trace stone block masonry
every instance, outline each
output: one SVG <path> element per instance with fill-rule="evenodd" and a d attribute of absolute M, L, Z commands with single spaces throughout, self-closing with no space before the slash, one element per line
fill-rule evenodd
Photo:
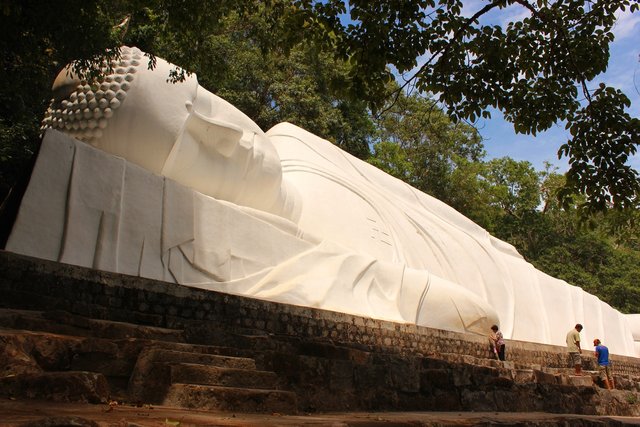
<path fill-rule="evenodd" d="M 264 301 L 68 265 L 0 252 L 0 323 L 5 343 L 15 350 L 0 358 L 0 371 L 14 373 L 0 380 L 0 395 L 88 401 L 103 400 L 112 395 L 124 401 L 215 409 L 234 408 L 246 402 L 245 410 L 266 412 L 373 411 L 470 411 L 543 412 L 640 416 L 638 376 L 640 360 L 613 355 L 618 390 L 610 392 L 594 385 L 591 376 L 570 377 L 565 348 L 508 340 L 508 361 L 490 360 L 487 337 L 370 319 L 352 315 Z M 70 393 L 75 387 L 45 389 L 42 384 L 58 384 L 57 378 L 66 378 L 68 383 L 94 378 L 80 395 Z M 594 366 L 592 352 L 584 352 L 586 370 Z M 233 366 L 214 366 L 212 360 L 233 361 Z M 20 360 L 10 354 L 24 355 Z"/>
<path fill-rule="evenodd" d="M 458 357 L 489 358 L 487 337 L 378 320 L 311 308 L 271 302 L 194 288 L 147 279 L 106 272 L 37 259 L 2 251 L 0 255 L 0 305 L 4 308 L 38 310 L 60 310 L 91 318 L 134 323 L 142 325 L 185 330 L 195 340 L 206 340 L 211 331 L 210 326 L 231 328 L 300 339 L 338 343 L 352 348 L 375 349 L 407 356 L 436 357 Z M 549 368 L 565 368 L 569 365 L 564 347 L 508 340 L 507 345 L 508 360 L 516 364 Z M 617 374 L 640 376 L 640 359 L 612 355 Z M 593 365 L 593 358 L 589 350 L 583 353 L 588 368 Z"/>

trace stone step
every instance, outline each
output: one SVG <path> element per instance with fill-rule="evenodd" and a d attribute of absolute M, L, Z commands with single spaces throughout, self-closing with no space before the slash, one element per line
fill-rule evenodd
<path fill-rule="evenodd" d="M 247 339 L 245 335 L 226 333 L 222 336 L 212 332 L 211 327 L 207 328 L 211 339 L 198 343 L 185 343 L 185 330 L 155 327 L 115 321 L 94 319 L 57 310 L 47 311 L 23 310 L 0 308 L 0 327 L 8 330 L 50 333 L 72 337 L 86 337 L 115 340 L 132 339 L 154 341 L 161 343 L 164 348 L 187 352 L 214 354 L 244 357 L 253 354 L 252 347 L 247 345 L 236 346 L 237 342 Z M 211 345 L 210 343 L 221 343 L 222 345 Z"/>
<path fill-rule="evenodd" d="M 205 367 L 215 367 L 246 370 L 257 370 L 254 359 L 211 354 L 186 352 L 171 350 L 161 347 L 148 347 L 141 350 L 129 380 L 128 391 L 131 400 L 146 403 L 161 404 L 171 384 L 171 366 L 175 364 L 193 364 Z"/>
<path fill-rule="evenodd" d="M 590 387 L 594 386 L 594 382 L 592 376 L 588 374 L 585 374 L 580 376 L 570 375 L 560 375 L 560 383 L 564 385 L 566 380 L 566 385 L 569 385 L 579 387 Z"/>
<path fill-rule="evenodd" d="M 0 308 L 0 327 L 19 330 L 39 331 L 71 336 L 113 339 L 129 339 L 133 338 L 164 341 L 169 342 L 184 342 L 184 331 L 177 329 L 172 329 L 149 326 L 144 326 L 130 323 L 114 321 L 94 319 L 59 310 L 45 311 L 23 310 Z"/>
<path fill-rule="evenodd" d="M 239 369 L 252 370 L 256 369 L 255 361 L 251 358 L 192 352 L 171 350 L 161 347 L 146 348 L 139 354 L 138 363 L 145 361 L 156 363 L 187 363 Z"/>
<path fill-rule="evenodd" d="M 293 414 L 297 412 L 297 398 L 294 392 L 278 390 L 260 390 L 243 388 L 184 384 L 172 384 L 164 400 L 162 405 L 188 408 L 236 412 L 276 413 Z"/>
<path fill-rule="evenodd" d="M 244 388 L 259 389 L 272 389 L 277 388 L 278 378 L 274 372 L 254 370 L 237 369 L 186 363 L 179 363 L 170 365 L 170 380 L 171 384 L 181 383 L 185 384 L 206 385 Z"/>
<path fill-rule="evenodd" d="M 26 373 L 5 376 L 0 379 L 0 396 L 14 399 L 18 398 L 39 399 L 58 401 L 74 401 L 78 402 L 101 403 L 106 403 L 110 394 L 109 386 L 104 376 L 95 372 L 73 371 L 65 371 L 63 372 L 48 372 Z"/>
<path fill-rule="evenodd" d="M 533 369 L 518 368 L 513 370 L 513 379 L 516 384 L 523 384 L 532 383 L 536 381 L 535 372 Z"/>
<path fill-rule="evenodd" d="M 212 355 L 228 356 L 244 358 L 250 358 L 255 353 L 249 350 L 227 346 L 192 344 L 176 342 L 161 342 L 156 346 L 166 350 L 187 353 L 209 354 Z"/>
<path fill-rule="evenodd" d="M 185 331 L 186 341 L 195 344 L 207 345 L 212 342 L 218 345 L 226 346 L 244 350 L 271 349 L 274 344 L 273 335 L 263 331 L 235 326 L 227 326 L 223 328 L 216 328 L 206 322 L 200 326 L 191 324 Z"/>

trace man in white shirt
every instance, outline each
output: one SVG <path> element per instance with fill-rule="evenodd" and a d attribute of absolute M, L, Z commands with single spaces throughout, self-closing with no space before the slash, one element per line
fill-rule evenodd
<path fill-rule="evenodd" d="M 581 360 L 580 333 L 583 328 L 582 324 L 576 324 L 575 327 L 568 332 L 566 338 L 567 347 L 569 352 L 570 359 L 575 369 L 575 374 L 579 376 L 582 375 L 581 370 Z"/>

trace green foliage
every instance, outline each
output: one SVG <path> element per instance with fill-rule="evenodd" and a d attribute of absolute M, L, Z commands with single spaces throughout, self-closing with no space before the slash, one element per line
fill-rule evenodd
<path fill-rule="evenodd" d="M 75 72 L 99 72 L 100 60 L 118 54 L 117 47 L 123 42 L 162 56 L 184 67 L 173 70 L 171 79 L 181 80 L 187 68 L 200 75 L 204 86 L 242 102 L 241 108 L 264 127 L 282 119 L 293 121 L 333 141 L 362 158 L 367 158 L 373 132 L 364 101 L 376 109 L 386 104 L 388 84 L 394 79 L 392 71 L 413 72 L 404 86 L 412 84 L 423 93 L 434 93 L 454 120 L 489 117 L 489 107 L 500 109 L 518 132 L 535 134 L 565 120 L 573 138 L 560 148 L 560 155 L 568 156 L 571 165 L 565 189 L 558 194 L 570 204 L 572 194 L 581 194 L 584 215 L 614 207 L 632 206 L 640 193 L 639 174 L 627 164 L 629 156 L 636 152 L 640 134 L 640 121 L 627 115 L 628 99 L 620 92 L 604 86 L 590 92 L 588 83 L 606 69 L 617 13 L 628 8 L 636 12 L 639 0 L 579 0 L 531 3 L 521 0 L 496 0 L 481 7 L 471 16 L 462 15 L 461 0 L 375 1 L 254 0 L 186 2 L 178 0 L 67 1 L 63 6 L 29 0 L 18 2 L 1 1 L 3 63 L 0 87 L 1 108 L 0 139 L 5 146 L 11 133 L 21 126 L 25 131 L 20 138 L 28 141 L 21 149 L 1 148 L 14 159 L 26 159 L 38 143 L 32 123 L 40 117 L 47 100 L 42 98 L 59 67 L 77 58 Z M 529 15 L 502 26 L 484 24 L 481 19 L 492 9 L 523 7 Z"/>
<path fill-rule="evenodd" d="M 436 197 L 457 208 L 459 204 L 472 194 L 460 193 L 465 187 L 461 185 L 454 192 L 454 170 L 459 183 L 468 182 L 474 174 L 469 174 L 463 179 L 464 171 L 469 168 L 473 169 L 472 163 L 479 161 L 484 154 L 484 149 L 477 131 L 470 126 L 460 123 L 453 123 L 437 106 L 432 99 L 423 96 L 399 94 L 377 119 L 376 124 L 378 128 L 377 141 L 374 147 L 374 154 L 370 162 L 379 166 L 391 174 L 404 180 L 413 186 Z M 466 189 L 472 193 L 476 190 L 472 186 Z"/>
<path fill-rule="evenodd" d="M 347 84 L 350 67 L 321 48 L 317 43 L 301 43 L 284 28 L 294 14 L 291 2 L 279 0 L 265 2 L 245 0 L 238 2 L 222 2 L 192 3 L 186 6 L 181 2 L 156 2 L 132 14 L 125 42 L 149 51 L 183 67 L 172 71 L 172 80 L 181 80 L 187 70 L 196 73 L 200 84 L 235 105 L 265 130 L 280 122 L 289 121 L 332 141 L 358 157 L 365 158 L 369 155 L 369 139 L 373 129 L 366 104 L 361 101 L 346 97 L 343 89 Z"/>
<path fill-rule="evenodd" d="M 285 50 L 273 45 L 273 40 L 277 40 L 285 34 L 277 17 L 285 15 L 290 6 L 288 2 L 273 2 L 270 9 L 260 2 L 252 2 L 253 8 L 238 8 L 217 19 L 215 23 L 199 30 L 198 36 L 203 40 L 195 52 L 186 49 L 176 42 L 172 32 L 165 29 L 152 37 L 156 54 L 181 64 L 188 64 L 188 68 L 197 74 L 200 84 L 235 105 L 266 131 L 279 122 L 289 121 L 331 141 L 360 158 L 369 157 L 369 140 L 374 129 L 365 103 L 345 96 L 343 88 L 347 83 L 350 67 L 316 45 L 298 43 Z M 141 33 L 149 34 L 148 27 L 143 25 L 141 31 L 136 25 L 131 28 L 131 36 L 135 41 Z"/>
<path fill-rule="evenodd" d="M 589 203 L 584 205 L 583 215 L 587 216 L 593 212 L 604 211 L 610 205 L 623 208 L 634 206 L 640 193 L 640 182 L 638 172 L 626 164 L 629 157 L 637 152 L 637 147 L 640 142 L 640 120 L 629 116 L 624 110 L 630 106 L 630 101 L 621 91 L 602 85 L 593 93 L 592 101 L 566 123 L 573 139 L 561 147 L 561 151 L 569 157 L 571 166 L 567 174 L 567 186 L 564 192 L 576 192 L 587 196 Z M 621 187 L 619 183 L 627 184 Z"/>
<path fill-rule="evenodd" d="M 0 97 L 0 199 L 4 196 L 39 145 L 39 123 L 47 106 L 52 82 L 62 66 L 74 60 L 79 60 L 76 71 L 83 69 L 90 72 L 99 62 L 99 53 L 103 58 L 116 53 L 109 49 L 119 45 L 120 32 L 117 26 L 123 16 L 117 12 L 122 2 L 116 1 L 95 1 L 69 0 L 62 4 L 32 0 L 16 1 L 2 0 L 0 6 Z"/>
<path fill-rule="evenodd" d="M 487 167 L 483 176 L 489 184 L 489 191 L 491 196 L 490 203 L 512 216 L 520 218 L 527 212 L 535 210 L 540 203 L 540 192 L 539 175 L 528 161 L 516 161 L 508 157 L 504 157 L 490 160 L 487 164 Z"/>
<path fill-rule="evenodd" d="M 335 143 L 342 148 L 360 158 L 369 157 L 369 140 L 374 129 L 366 105 L 362 102 L 345 99 L 335 87 L 339 87 L 348 71 L 346 64 L 335 61 L 332 57 L 307 46 L 296 46 L 286 55 L 275 52 L 264 56 L 255 48 L 241 49 L 236 45 L 234 51 L 230 51 L 227 57 L 229 62 L 229 72 L 225 79 L 217 79 L 209 73 L 203 73 L 202 84 L 212 88 L 214 92 L 231 102 L 251 117 L 264 129 L 268 129 L 278 123 L 287 121 L 302 127 Z"/>
<path fill-rule="evenodd" d="M 353 65 L 351 88 L 377 108 L 383 106 L 386 87 L 394 69 L 407 74 L 405 87 L 413 85 L 422 92 L 435 94 L 454 120 L 471 120 L 490 116 L 490 108 L 498 108 L 513 125 L 516 132 L 536 134 L 566 120 L 572 132 L 572 139 L 559 150 L 559 155 L 568 156 L 571 165 L 566 188 L 560 195 L 567 198 L 576 193 L 582 195 L 582 209 L 586 214 L 607 209 L 610 204 L 621 208 L 632 205 L 640 195 L 639 176 L 628 164 L 628 156 L 636 151 L 638 143 L 638 123 L 624 111 L 630 106 L 622 93 L 603 86 L 593 92 L 587 85 L 606 69 L 617 15 L 628 8 L 634 13 L 639 8 L 638 0 L 552 1 L 499 0 L 483 3 L 472 16 L 462 15 L 462 0 L 423 0 L 408 2 L 393 0 L 370 1 L 354 0 L 348 2 L 350 22 L 339 20 L 347 9 L 342 1 L 321 2 L 299 0 L 294 2 L 311 29 L 309 35 L 330 34 L 339 54 Z M 483 23 L 482 18 L 493 9 L 503 9 L 521 7 L 525 13 L 522 18 L 508 23 L 505 27 Z"/>
<path fill-rule="evenodd" d="M 484 162 L 475 162 L 477 172 L 482 179 L 473 185 L 478 205 L 467 205 L 461 211 L 476 221 L 497 237 L 513 244 L 524 257 L 541 271 L 580 287 L 624 312 L 640 312 L 640 290 L 637 279 L 640 275 L 640 247 L 638 243 L 638 216 L 640 212 L 637 208 L 621 209 L 609 209 L 605 213 L 593 214 L 590 222 L 580 221 L 578 205 L 559 204 L 556 194 L 563 188 L 565 177 L 556 173 L 548 165 L 545 171 L 538 172 L 527 162 L 518 162 L 507 157 Z"/>
<path fill-rule="evenodd" d="M 399 144 L 388 141 L 378 141 L 373 148 L 373 153 L 368 162 L 392 176 L 407 182 L 411 182 L 414 176 L 413 165 L 409 159 L 406 151 Z"/>
<path fill-rule="evenodd" d="M 487 167 L 486 163 L 482 160 L 477 161 L 466 159 L 459 159 L 457 166 L 452 172 L 451 179 L 451 193 L 448 198 L 450 206 L 451 206 L 488 230 L 492 231 L 496 229 L 496 220 L 500 218 L 500 214 L 491 203 L 491 199 L 490 184 L 483 177 Z"/>
<path fill-rule="evenodd" d="M 612 240 L 599 230 L 578 230 L 573 233 L 564 233 L 556 229 L 557 234 L 553 245 L 548 246 L 537 259 L 531 259 L 535 266 L 549 274 L 581 287 L 624 312 L 640 312 L 640 289 L 637 284 L 637 278 L 640 273 L 640 251 L 626 247 L 616 246 Z"/>

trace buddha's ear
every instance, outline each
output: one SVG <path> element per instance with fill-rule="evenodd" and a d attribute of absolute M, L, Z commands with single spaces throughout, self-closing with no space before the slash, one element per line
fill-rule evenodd
<path fill-rule="evenodd" d="M 166 176 L 171 177 L 173 172 L 194 164 L 201 148 L 214 151 L 224 157 L 229 158 L 241 143 L 243 133 L 242 129 L 231 123 L 206 117 L 194 110 L 191 102 L 187 102 L 186 106 L 189 113 L 166 160 L 161 173 Z"/>
<path fill-rule="evenodd" d="M 184 126 L 184 131 L 189 132 L 192 138 L 198 141 L 208 148 L 216 151 L 225 157 L 230 157 L 240 142 L 243 135 L 243 130 L 238 126 L 228 122 L 207 117 L 197 112 L 193 107 L 192 102 L 187 102 L 186 107 L 190 114 L 187 119 Z"/>

